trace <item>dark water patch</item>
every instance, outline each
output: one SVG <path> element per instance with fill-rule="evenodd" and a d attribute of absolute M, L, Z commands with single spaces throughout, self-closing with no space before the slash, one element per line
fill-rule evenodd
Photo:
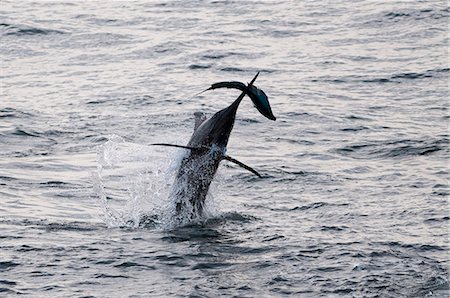
<path fill-rule="evenodd" d="M 47 182 L 43 182 L 39 183 L 40 185 L 50 187 L 55 187 L 60 188 L 60 187 L 69 185 L 71 184 L 61 181 L 45 181 Z"/>
<path fill-rule="evenodd" d="M 237 119 L 236 122 L 239 122 L 237 123 L 245 125 L 248 124 L 252 124 L 261 123 L 261 121 L 257 119 L 247 118 L 240 118 L 242 119 Z"/>
<path fill-rule="evenodd" d="M 379 244 L 390 247 L 391 248 L 401 248 L 408 249 L 420 252 L 433 251 L 446 251 L 446 248 L 438 245 L 424 244 L 407 244 L 395 241 L 389 241 L 387 242 L 376 242 Z M 393 252 L 389 252 L 390 255 Z"/>
<path fill-rule="evenodd" d="M 361 80 L 361 82 L 366 83 L 387 83 L 391 82 L 391 80 L 386 78 L 372 78 L 374 79 L 368 78 L 370 79 L 365 79 Z"/>
<path fill-rule="evenodd" d="M 98 279 L 112 279 L 121 278 L 128 279 L 132 277 L 125 275 L 117 275 L 101 273 L 102 274 L 96 274 L 92 277 Z"/>
<path fill-rule="evenodd" d="M 391 75 L 389 78 L 379 78 L 362 80 L 362 82 L 369 83 L 378 83 L 397 82 L 401 82 L 407 80 L 413 80 L 429 78 L 437 77 L 441 74 L 449 72 L 449 68 L 438 68 L 436 69 L 429 70 L 422 72 L 411 72 L 399 73 Z"/>
<path fill-rule="evenodd" d="M 204 225 L 207 226 L 214 226 L 222 224 L 233 223 L 248 223 L 253 221 L 258 220 L 258 218 L 251 215 L 243 214 L 236 212 L 227 212 L 218 216 L 209 218 L 205 220 Z"/>
<path fill-rule="evenodd" d="M 357 115 L 349 115 L 351 116 L 346 116 L 345 119 L 359 121 L 372 121 L 374 120 L 370 118 Z"/>
<path fill-rule="evenodd" d="M 382 27 L 388 28 L 392 28 L 392 26 L 415 26 L 415 28 L 419 28 L 423 25 L 428 26 L 432 26 L 432 25 L 443 21 L 449 17 L 448 8 L 440 9 L 436 5 L 435 7 L 422 9 L 406 8 L 401 10 L 393 11 L 387 11 L 370 16 L 366 16 L 361 20 L 364 26 L 375 27 L 379 28 Z"/>
<path fill-rule="evenodd" d="M 58 34 L 64 34 L 64 32 L 56 30 L 45 29 L 33 28 L 27 28 L 25 29 L 20 29 L 15 32 L 9 32 L 5 35 L 25 36 L 23 35 L 39 35 Z"/>
<path fill-rule="evenodd" d="M 385 110 L 389 108 L 389 106 L 383 105 L 378 105 L 374 106 L 369 106 L 368 109 L 370 110 L 377 111 L 381 110 Z"/>
<path fill-rule="evenodd" d="M 206 252 L 198 252 L 198 253 L 191 254 L 193 253 L 188 254 L 184 255 L 188 258 L 193 259 L 198 259 L 213 258 L 217 257 L 217 254 L 210 253 Z"/>
<path fill-rule="evenodd" d="M 318 65 L 341 65 L 345 64 L 344 62 L 335 60 L 327 60 L 323 61 L 317 62 Z"/>
<path fill-rule="evenodd" d="M 89 17 L 89 19 L 88 19 L 91 23 L 104 26 L 112 26 L 125 25 L 125 23 L 120 20 L 116 19 L 105 18 Z"/>
<path fill-rule="evenodd" d="M 433 110 L 442 111 L 447 111 L 448 109 L 447 107 L 443 106 L 436 106 L 434 107 L 428 107 L 427 110 L 428 110 L 435 111 Z"/>
<path fill-rule="evenodd" d="M 340 288 L 330 291 L 326 291 L 329 293 L 337 294 L 340 295 L 344 295 L 349 294 L 355 291 L 355 289 L 353 288 Z"/>
<path fill-rule="evenodd" d="M 34 116 L 34 114 L 27 112 L 21 111 L 17 109 L 8 107 L 0 109 L 0 118 L 22 118 L 20 119 L 27 118 L 33 116 Z"/>
<path fill-rule="evenodd" d="M 327 76 L 328 77 L 321 77 L 317 79 L 311 79 L 311 82 L 316 83 L 322 83 L 320 82 L 335 84 L 342 84 L 351 82 L 352 81 L 348 79 L 344 79 L 336 78 L 332 79 Z"/>
<path fill-rule="evenodd" d="M 411 297 L 432 297 L 436 295 L 438 297 L 448 297 L 449 291 L 449 283 L 448 276 L 432 276 L 428 278 L 422 285 L 420 285 L 418 289 L 412 293 Z"/>
<path fill-rule="evenodd" d="M 0 241 L 1 239 L 12 240 L 22 239 L 25 237 L 14 235 L 0 235 Z"/>
<path fill-rule="evenodd" d="M 0 175 L 0 180 L 9 181 L 17 181 L 18 179 L 13 177 L 5 176 Z"/>
<path fill-rule="evenodd" d="M 349 228 L 348 227 L 342 226 L 321 226 L 320 229 L 320 231 L 333 232 L 340 232 L 345 230 Z"/>
<path fill-rule="evenodd" d="M 30 276 L 35 277 L 48 277 L 56 275 L 50 272 L 45 272 L 37 270 L 35 270 L 30 272 Z M 41 267 L 54 267 L 57 265 L 46 265 L 44 266 L 38 266 Z"/>
<path fill-rule="evenodd" d="M 325 174 L 323 173 L 310 171 L 306 171 L 302 170 L 291 169 L 286 166 L 282 165 L 281 167 L 280 165 L 280 171 L 284 174 L 299 176 L 317 176 Z M 269 177 L 271 177 L 270 175 Z"/>
<path fill-rule="evenodd" d="M 278 265 L 279 263 L 271 261 L 265 260 L 260 260 L 259 262 L 251 266 L 253 269 L 258 270 L 269 268 L 272 268 Z"/>
<path fill-rule="evenodd" d="M 389 257 L 395 257 L 395 253 L 393 251 L 389 250 L 376 250 L 378 251 L 373 251 L 368 254 L 369 257 L 372 258 Z"/>
<path fill-rule="evenodd" d="M 11 157 L 16 157 L 20 158 L 22 157 L 39 156 L 46 156 L 50 155 L 50 152 L 48 150 L 42 149 L 30 149 L 23 152 L 13 152 L 11 155 Z"/>
<path fill-rule="evenodd" d="M 315 246 L 309 246 L 305 248 L 300 249 L 296 255 L 296 256 L 301 257 L 316 258 L 323 254 L 325 252 L 326 248 L 324 247 L 318 247 L 314 245 Z M 282 258 L 289 258 L 292 256 L 288 255 L 290 256 L 282 256 Z"/>
<path fill-rule="evenodd" d="M 172 231 L 164 236 L 162 240 L 174 243 L 189 241 L 199 241 L 197 240 L 211 241 L 221 239 L 224 235 L 216 230 L 209 228 L 205 227 L 201 224 L 190 224 L 190 225 L 182 227 Z"/>
<path fill-rule="evenodd" d="M 413 72 L 409 73 L 404 73 L 396 74 L 392 76 L 391 75 L 391 79 L 416 79 L 428 77 L 432 77 L 432 75 L 427 73 L 416 73 Z"/>
<path fill-rule="evenodd" d="M 95 285 L 100 285 L 101 283 L 99 282 L 88 280 L 80 282 L 77 283 L 74 283 L 75 287 L 77 285 L 82 285 L 80 286 L 86 285 L 90 286 Z M 90 298 L 95 298 L 95 296 L 81 296 L 87 298 L 89 297 Z"/>
<path fill-rule="evenodd" d="M 270 286 L 279 285 L 279 284 L 286 285 L 291 285 L 290 280 L 285 277 L 281 276 L 282 275 L 277 275 L 268 282 L 266 284 Z"/>
<path fill-rule="evenodd" d="M 263 254 L 271 251 L 275 251 L 279 250 L 279 247 L 275 245 L 271 245 L 258 247 L 249 247 L 241 246 L 231 245 L 229 250 L 228 251 L 233 254 L 243 254 L 241 255 L 248 254 L 254 255 L 257 254 Z"/>
<path fill-rule="evenodd" d="M 340 131 L 345 132 L 354 132 L 366 130 L 368 130 L 371 128 L 364 126 L 355 126 L 357 127 L 352 127 L 340 129 Z"/>
<path fill-rule="evenodd" d="M 187 46 L 187 44 L 177 41 L 168 41 L 170 42 L 165 42 L 158 44 L 152 48 L 152 51 L 155 53 L 160 54 L 164 54 L 180 52 L 182 48 L 186 48 Z"/>
<path fill-rule="evenodd" d="M 167 255 L 158 255 L 160 256 L 156 256 L 155 259 L 163 261 L 175 261 L 182 260 L 185 258 L 181 256 Z"/>
<path fill-rule="evenodd" d="M 378 58 L 373 56 L 369 56 L 355 55 L 344 55 L 340 57 L 354 61 L 378 61 Z"/>
<path fill-rule="evenodd" d="M 149 95 L 143 95 L 131 99 L 130 102 L 131 105 L 140 106 L 146 106 L 155 104 L 155 100 L 156 100 L 153 96 Z"/>
<path fill-rule="evenodd" d="M 135 262 L 126 261 L 116 265 L 114 265 L 114 267 L 119 268 L 132 268 L 130 267 L 136 268 L 153 269 L 155 269 L 155 267 L 137 263 Z"/>
<path fill-rule="evenodd" d="M 240 286 L 242 287 L 237 288 L 237 290 L 244 291 L 251 291 L 254 289 L 246 285 L 244 286 Z"/>
<path fill-rule="evenodd" d="M 276 235 L 265 236 L 263 240 L 261 241 L 266 242 L 268 242 L 276 240 L 283 239 L 286 237 L 282 235 L 274 234 Z"/>
<path fill-rule="evenodd" d="M 23 244 L 25 245 L 22 245 L 17 248 L 16 247 L 16 251 L 21 252 L 25 252 L 38 251 L 42 251 L 45 249 L 34 247 L 33 247 L 29 245 Z"/>
<path fill-rule="evenodd" d="M 442 222 L 449 221 L 450 217 L 449 216 L 445 216 L 443 217 L 438 217 L 425 219 L 424 222 L 428 223 L 439 222 L 439 223 Z"/>
<path fill-rule="evenodd" d="M 439 196 L 441 196 L 446 197 L 450 195 L 450 192 L 444 191 L 434 191 L 433 190 L 432 195 Z"/>
<path fill-rule="evenodd" d="M 207 262 L 205 263 L 200 263 L 193 266 L 192 267 L 191 269 L 194 270 L 216 269 L 215 270 L 221 269 L 225 269 L 230 267 L 234 265 L 234 263 L 215 262 Z"/>
<path fill-rule="evenodd" d="M 279 142 L 284 142 L 292 144 L 296 144 L 310 146 L 314 145 L 315 143 L 311 141 L 307 140 L 298 139 L 294 139 L 283 137 L 275 137 L 273 138 L 268 138 L 268 139 Z"/>
<path fill-rule="evenodd" d="M 90 100 L 86 102 L 86 104 L 91 105 L 99 105 L 104 104 L 106 103 L 111 104 L 111 100 L 105 99 L 98 99 L 96 100 Z"/>
<path fill-rule="evenodd" d="M 220 70 L 226 72 L 244 72 L 245 70 L 240 68 L 232 67 L 223 67 L 225 68 L 221 68 Z"/>
<path fill-rule="evenodd" d="M 212 65 L 210 64 L 190 64 L 188 68 L 193 70 L 202 69 L 208 69 L 212 67 Z"/>
<path fill-rule="evenodd" d="M 0 284 L 9 285 L 13 286 L 16 285 L 17 285 L 17 283 L 13 281 L 7 280 L 0 280 Z"/>
<path fill-rule="evenodd" d="M 83 140 L 88 141 L 94 143 L 102 144 L 102 145 L 108 141 L 109 140 L 107 137 L 95 135 L 83 135 L 78 138 L 78 140 L 83 141 Z"/>
<path fill-rule="evenodd" d="M 416 140 L 408 139 L 392 141 L 373 141 L 350 145 L 333 150 L 342 155 L 350 157 L 362 159 L 367 158 L 392 158 L 412 156 L 426 156 L 442 150 L 448 150 L 449 139 L 443 138 L 444 139 L 426 140 Z"/>
<path fill-rule="evenodd" d="M 160 256 L 156 256 L 155 259 L 161 262 L 165 265 L 167 266 L 184 267 L 188 267 L 191 265 L 190 264 L 187 259 L 183 256 L 169 255 L 158 255 Z"/>
<path fill-rule="evenodd" d="M 306 112 L 293 111 L 289 111 L 282 114 L 287 118 L 295 118 L 293 117 L 305 118 L 309 117 L 313 118 L 318 117 L 318 115 Z"/>
<path fill-rule="evenodd" d="M 449 72 L 449 68 L 438 68 L 436 69 L 428 70 L 424 72 L 418 73 L 412 72 L 395 74 L 391 76 L 391 79 L 395 80 L 396 79 L 414 79 L 429 78 L 437 75 L 441 73 L 447 73 Z"/>
<path fill-rule="evenodd" d="M 112 264 L 117 260 L 113 259 L 109 259 L 107 260 L 100 260 L 95 262 L 95 264 L 102 265 L 107 265 Z"/>
<path fill-rule="evenodd" d="M 204 54 L 200 57 L 204 59 L 217 60 L 232 56 L 242 56 L 245 54 L 233 52 L 209 52 L 206 54 Z"/>
<path fill-rule="evenodd" d="M 11 294 L 15 294 L 16 292 L 8 288 L 0 287 L 0 293 L 5 293 L 5 294 L 9 293 Z"/>
<path fill-rule="evenodd" d="M 3 224 L 26 226 L 31 228 L 40 229 L 48 231 L 95 231 L 106 227 L 102 224 L 98 224 L 82 222 L 50 222 L 47 220 L 41 220 L 19 219 L 4 219 L 0 221 L 0 223 Z"/>
<path fill-rule="evenodd" d="M 448 189 L 450 188 L 450 185 L 446 184 L 435 184 L 434 186 L 433 184 L 433 189 L 434 189 L 438 188 L 437 189 L 441 188 Z"/>
<path fill-rule="evenodd" d="M 25 130 L 20 128 L 17 128 L 10 133 L 13 135 L 19 136 L 32 137 L 40 137 L 40 134 L 36 132 L 30 130 L 28 131 Z"/>
<path fill-rule="evenodd" d="M 312 79 L 311 82 L 319 83 L 342 84 L 346 84 L 353 83 L 351 84 L 367 83 L 384 84 L 389 83 L 393 83 L 398 84 L 410 80 L 417 80 L 422 79 L 437 78 L 441 77 L 445 75 L 449 72 L 449 68 L 437 68 L 435 69 L 428 70 L 421 72 L 406 72 L 393 74 L 389 76 L 385 77 L 356 76 L 355 75 L 347 76 L 340 78 L 331 78 L 328 76 L 322 76 L 316 79 Z"/>
<path fill-rule="evenodd" d="M 299 210 L 302 211 L 311 209 L 315 209 L 330 205 L 329 203 L 323 202 L 315 202 L 307 205 L 299 206 L 290 209 L 290 211 L 295 211 Z"/>
<path fill-rule="evenodd" d="M 19 263 L 16 263 L 12 261 L 0 261 L 0 271 L 5 271 L 13 268 L 22 264 Z"/>
<path fill-rule="evenodd" d="M 0 26 L 1 27 L 3 32 L 2 33 L 3 35 L 14 36 L 27 36 L 40 35 L 61 34 L 66 34 L 65 32 L 58 30 L 49 29 L 33 27 L 21 25 L 16 25 L 4 23 L 1 23 Z"/>
<path fill-rule="evenodd" d="M 321 267 L 318 267 L 311 270 L 314 272 L 324 272 L 328 273 L 341 271 L 345 270 L 343 268 L 336 266 L 325 266 Z"/>
<path fill-rule="evenodd" d="M 83 231 L 81 232 L 90 231 L 94 231 L 98 230 L 98 227 L 90 226 L 89 224 L 83 223 L 79 222 L 81 223 L 49 223 L 46 225 L 41 228 L 43 228 L 47 231 L 49 232 L 62 231 Z"/>
<path fill-rule="evenodd" d="M 437 20 L 449 17 L 448 8 L 444 9 L 439 9 L 432 8 L 428 9 L 421 9 L 415 10 L 411 9 L 407 9 L 403 11 L 394 11 L 383 14 L 385 18 L 396 22 L 407 21 L 417 21 L 427 19 L 432 19 Z"/>
<path fill-rule="evenodd" d="M 52 291 L 52 290 L 64 288 L 63 286 L 55 285 L 47 285 L 43 287 L 39 290 L 46 291 Z"/>

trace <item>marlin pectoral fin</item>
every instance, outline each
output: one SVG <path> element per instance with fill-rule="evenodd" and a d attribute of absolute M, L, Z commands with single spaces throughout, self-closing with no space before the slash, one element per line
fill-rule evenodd
<path fill-rule="evenodd" d="M 161 143 L 154 143 L 149 145 L 154 146 L 164 146 L 180 148 L 184 149 L 193 150 L 200 150 L 201 148 L 186 146 L 173 144 Z"/>
<path fill-rule="evenodd" d="M 262 176 L 255 170 L 249 166 L 229 156 L 225 155 L 224 154 L 223 159 L 224 159 L 234 163 L 251 172 L 260 178 L 262 178 Z"/>

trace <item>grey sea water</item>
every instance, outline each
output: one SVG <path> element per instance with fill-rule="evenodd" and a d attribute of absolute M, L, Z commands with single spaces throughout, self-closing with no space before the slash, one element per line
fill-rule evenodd
<path fill-rule="evenodd" d="M 0 5 L 0 296 L 51 297 L 449 297 L 449 105 L 448 24 L 450 10 L 446 1 L 120 1 L 2 1 Z M 211 114 L 229 105 L 240 93 L 230 90 L 219 90 L 192 97 L 215 82 L 227 80 L 249 81 L 258 70 L 262 73 L 255 84 L 268 94 L 277 122 L 263 118 L 247 99 L 241 104 L 227 153 L 263 173 L 263 179 L 224 161 L 208 196 L 208 217 L 184 227 L 170 228 L 170 217 L 163 216 L 170 203 L 167 196 L 184 150 L 148 146 L 156 142 L 185 144 L 192 133 L 196 110 Z"/>

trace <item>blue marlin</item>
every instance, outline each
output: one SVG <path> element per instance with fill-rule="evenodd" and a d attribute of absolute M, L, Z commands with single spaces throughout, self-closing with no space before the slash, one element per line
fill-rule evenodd
<path fill-rule="evenodd" d="M 175 201 L 175 215 L 189 220 L 201 216 L 203 212 L 206 196 L 211 183 L 221 161 L 226 160 L 236 164 L 251 172 L 260 178 L 261 176 L 258 172 L 249 166 L 231 157 L 226 154 L 226 149 L 230 135 L 234 125 L 237 110 L 243 98 L 247 95 L 250 97 L 258 111 L 267 118 L 272 120 L 276 119 L 271 110 L 267 95 L 260 89 L 253 85 L 260 72 L 258 72 L 251 82 L 246 85 L 240 82 L 222 82 L 216 83 L 204 91 L 222 88 L 234 88 L 242 91 L 239 97 L 229 106 L 219 111 L 207 119 L 203 113 L 199 112 L 194 113 L 195 119 L 195 125 L 193 134 L 186 146 L 162 143 L 152 144 L 153 145 L 171 146 L 186 149 L 187 153 L 182 160 L 172 189 L 171 196 Z"/>

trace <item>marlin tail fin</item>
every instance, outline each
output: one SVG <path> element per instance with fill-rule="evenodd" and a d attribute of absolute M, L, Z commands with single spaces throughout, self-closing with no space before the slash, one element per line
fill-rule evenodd
<path fill-rule="evenodd" d="M 245 85 L 244 83 L 235 81 L 221 82 L 216 83 L 212 84 L 209 88 L 199 93 L 200 94 L 209 90 L 212 90 L 220 88 L 226 88 L 237 89 L 242 91 L 250 97 L 253 103 L 257 109 L 262 115 L 271 120 L 276 120 L 276 118 L 273 114 L 269 103 L 268 98 L 264 91 L 253 85 L 254 82 L 260 73 L 258 72 L 249 84 Z"/>

